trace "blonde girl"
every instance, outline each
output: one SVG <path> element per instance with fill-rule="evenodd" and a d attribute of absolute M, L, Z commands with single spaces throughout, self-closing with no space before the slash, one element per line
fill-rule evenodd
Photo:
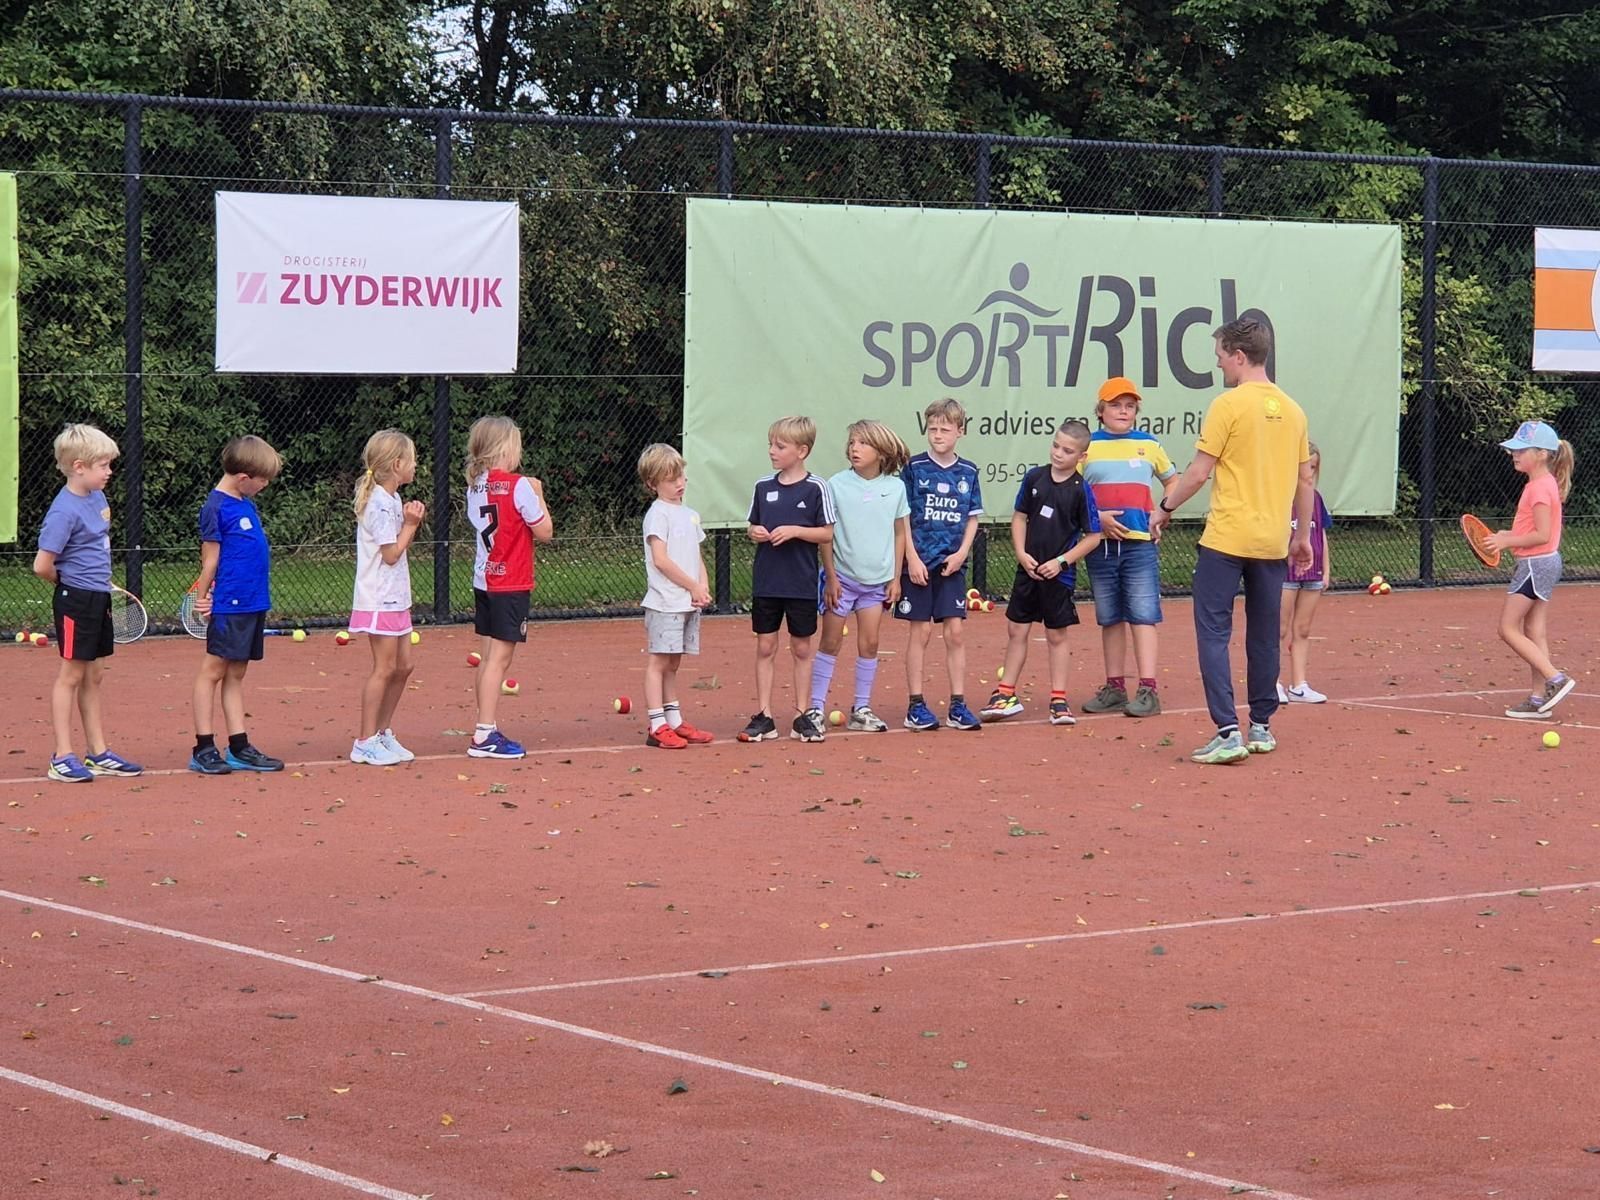
<path fill-rule="evenodd" d="M 1331 563 L 1327 535 L 1332 521 L 1320 492 L 1315 490 L 1311 535 L 1312 563 L 1303 569 L 1291 564 L 1283 587 L 1280 612 L 1280 664 L 1288 662 L 1290 683 L 1287 687 L 1281 680 L 1276 684 L 1279 703 L 1324 703 L 1328 697 L 1312 687 L 1307 680 L 1310 635 L 1315 612 L 1331 577 Z M 1319 448 L 1312 442 L 1309 446 L 1311 468 L 1319 484 L 1321 459 Z"/>
<path fill-rule="evenodd" d="M 369 437 L 363 453 L 363 473 L 356 485 L 353 506 L 357 527 L 357 567 L 349 630 L 367 633 L 373 667 L 362 689 L 360 729 L 350 753 L 351 762 L 382 766 L 413 760 L 414 754 L 399 742 L 392 729 L 393 717 L 411 674 L 412 597 L 407 552 L 427 511 L 420 501 L 401 502 L 397 490 L 415 479 L 416 453 L 412 439 L 398 430 L 385 429 Z"/>
<path fill-rule="evenodd" d="M 519 759 L 526 754 L 523 746 L 502 734 L 496 726 L 497 703 L 517 645 L 524 642 L 534 580 L 534 541 L 549 541 L 554 531 L 539 478 L 519 474 L 523 450 L 521 431 L 508 416 L 480 417 L 469 429 L 465 469 L 467 513 L 474 532 L 474 626 L 482 639 L 481 660 L 476 681 L 476 725 L 467 753 L 473 757 Z"/>
<path fill-rule="evenodd" d="M 1505 712 L 1511 718 L 1537 719 L 1551 712 L 1577 685 L 1572 675 L 1555 667 L 1550 657 L 1547 625 L 1549 604 L 1563 567 L 1559 550 L 1563 524 L 1563 501 L 1569 496 L 1574 467 L 1573 449 L 1550 425 L 1539 421 L 1522 422 L 1513 437 L 1499 444 L 1510 453 L 1514 469 L 1527 477 L 1510 529 L 1494 532 L 1487 540 L 1490 547 L 1514 552 L 1516 564 L 1498 628 L 1501 638 L 1530 666 L 1531 688 L 1529 696 Z"/>
<path fill-rule="evenodd" d="M 897 476 L 910 459 L 908 447 L 889 427 L 875 420 L 860 420 L 848 426 L 846 452 L 849 466 L 826 481 L 836 513 L 833 542 L 820 544 L 824 580 L 820 648 L 813 661 L 809 727 L 816 740 L 821 740 L 828 693 L 847 618 L 856 621 L 856 655 L 853 696 L 847 727 L 852 731 L 885 732 L 889 726 L 869 707 L 877 669 L 880 627 L 884 609 L 898 600 L 909 529 L 909 502 L 904 484 Z"/>

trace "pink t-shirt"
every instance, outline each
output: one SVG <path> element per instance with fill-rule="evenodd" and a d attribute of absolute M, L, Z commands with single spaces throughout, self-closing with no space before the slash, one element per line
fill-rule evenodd
<path fill-rule="evenodd" d="M 1511 532 L 1516 536 L 1535 532 L 1534 508 L 1538 505 L 1548 505 L 1551 518 L 1551 532 L 1549 541 L 1541 545 L 1525 548 L 1517 548 L 1513 553 L 1519 558 L 1540 556 L 1558 552 L 1562 529 L 1562 503 L 1559 486 L 1554 476 L 1548 472 L 1538 477 L 1530 479 L 1521 493 L 1513 520 Z"/>

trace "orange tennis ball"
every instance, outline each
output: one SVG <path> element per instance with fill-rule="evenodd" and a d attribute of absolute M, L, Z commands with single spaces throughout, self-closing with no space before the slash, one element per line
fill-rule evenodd
<path fill-rule="evenodd" d="M 981 592 L 975 587 L 973 587 L 968 589 L 966 594 L 969 601 L 979 599 L 981 596 Z"/>
<path fill-rule="evenodd" d="M 46 647 L 49 643 L 48 635 L 42 633 L 34 633 L 31 638 L 32 644 L 37 647 Z"/>
<path fill-rule="evenodd" d="M 612 705 L 614 712 L 621 714 L 627 714 L 631 712 L 631 701 L 627 696 L 614 698 Z"/>
<path fill-rule="evenodd" d="M 1390 584 L 1385 581 L 1379 587 L 1379 595 L 1387 595 L 1392 592 L 1392 588 Z"/>
<path fill-rule="evenodd" d="M 1368 589 L 1369 594 L 1374 595 L 1379 595 L 1383 585 L 1381 581 L 1376 581 L 1369 584 Z"/>
<path fill-rule="evenodd" d="M 15 641 L 18 643 L 25 643 L 28 639 L 28 634 L 24 631 L 18 631 L 15 635 Z"/>
<path fill-rule="evenodd" d="M 481 655 L 477 652 L 469 652 L 466 656 L 466 660 L 468 665 L 475 668 L 481 664 Z"/>
<path fill-rule="evenodd" d="M 839 726 L 843 724 L 845 719 L 843 713 L 839 710 L 833 710 L 829 715 L 828 719 L 830 724 L 834 726 Z"/>
<path fill-rule="evenodd" d="M 516 680 L 508 678 L 502 682 L 501 689 L 502 694 L 509 695 L 517 695 L 520 690 L 520 685 Z"/>
<path fill-rule="evenodd" d="M 346 631 L 340 631 L 335 634 L 334 639 L 335 643 L 340 646 L 347 646 L 352 640 L 350 634 Z"/>
<path fill-rule="evenodd" d="M 981 611 L 988 613 L 993 612 L 994 608 L 994 602 L 990 600 L 983 600 L 981 603 Z"/>

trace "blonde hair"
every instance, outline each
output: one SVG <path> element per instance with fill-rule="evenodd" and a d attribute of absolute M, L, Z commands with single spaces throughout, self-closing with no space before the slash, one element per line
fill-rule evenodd
<path fill-rule="evenodd" d="M 493 468 L 508 470 L 520 464 L 523 449 L 520 429 L 513 420 L 504 416 L 485 416 L 474 421 L 469 431 L 465 464 L 466 479 L 469 487 Z"/>
<path fill-rule="evenodd" d="M 768 435 L 769 440 L 781 440 L 810 450 L 814 448 L 817 432 L 815 423 L 811 418 L 803 416 L 793 416 L 778 419 L 769 426 Z"/>
<path fill-rule="evenodd" d="M 402 465 L 416 462 L 415 446 L 411 438 L 399 430 L 385 429 L 371 435 L 365 445 L 362 458 L 364 471 L 355 488 L 353 510 L 357 518 L 361 517 L 375 489 L 388 479 L 398 474 Z"/>
<path fill-rule="evenodd" d="M 86 424 L 67 424 L 55 439 L 53 448 L 57 467 L 63 475 L 69 475 L 74 462 L 91 463 L 113 460 L 121 455 L 116 441 L 97 427 Z"/>
<path fill-rule="evenodd" d="M 850 442 L 858 440 L 870 446 L 878 456 L 880 472 L 891 476 L 902 470 L 909 461 L 910 452 L 903 440 L 888 426 L 878 420 L 864 419 L 850 424 L 846 431 L 846 451 Z"/>
<path fill-rule="evenodd" d="M 647 446 L 640 455 L 637 466 L 638 475 L 642 484 L 646 490 L 653 493 L 661 483 L 672 480 L 685 472 L 685 461 L 680 453 L 671 445 L 664 443 L 654 443 Z"/>
<path fill-rule="evenodd" d="M 1569 441 L 1561 439 L 1555 452 L 1546 451 L 1549 467 L 1557 482 L 1561 499 L 1565 501 L 1570 493 L 1575 466 L 1575 456 L 1573 447 Z"/>
<path fill-rule="evenodd" d="M 1322 462 L 1322 456 L 1319 446 L 1313 441 L 1308 441 L 1308 448 L 1310 456 L 1315 460 L 1314 477 L 1315 482 L 1320 485 L 1320 474 Z"/>
<path fill-rule="evenodd" d="M 924 413 L 924 424 L 929 423 L 936 419 L 941 419 L 952 423 L 959 429 L 964 430 L 967 422 L 967 415 L 963 405 L 954 397 L 945 397 L 926 406 Z"/>
<path fill-rule="evenodd" d="M 272 480 L 280 474 L 282 469 L 282 458 L 269 443 L 256 435 L 245 435 L 231 439 L 224 447 L 220 458 L 224 475 L 244 474 L 254 478 Z"/>

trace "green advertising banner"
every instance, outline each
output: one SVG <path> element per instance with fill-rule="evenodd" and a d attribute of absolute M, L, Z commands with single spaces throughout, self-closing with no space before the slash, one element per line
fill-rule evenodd
<path fill-rule="evenodd" d="M 1093 421 L 1097 387 L 1110 376 L 1131 376 L 1145 397 L 1140 419 L 1181 467 L 1189 461 L 1207 403 L 1222 390 L 1210 331 L 1239 315 L 1265 316 L 1276 334 L 1272 376 L 1308 412 L 1312 438 L 1323 452 L 1322 492 L 1333 512 L 1348 515 L 1391 514 L 1395 505 L 1400 403 L 1400 229 L 1386 226 L 794 204 L 690 199 L 687 216 L 684 448 L 691 474 L 691 502 L 709 526 L 743 525 L 755 479 L 769 472 L 765 430 L 780 415 L 809 414 L 820 430 L 809 468 L 825 477 L 844 467 L 844 429 L 868 416 L 891 424 L 915 452 L 927 448 L 921 425 L 924 406 L 949 394 L 964 403 L 970 423 L 957 451 L 979 467 L 988 514 L 1008 518 L 1018 479 L 1046 458 L 1055 427 L 1067 416 Z"/>
<path fill-rule="evenodd" d="M 19 469 L 19 361 L 17 295 L 19 271 L 18 211 L 15 175 L 0 173 L 0 542 L 16 542 L 18 534 Z"/>

